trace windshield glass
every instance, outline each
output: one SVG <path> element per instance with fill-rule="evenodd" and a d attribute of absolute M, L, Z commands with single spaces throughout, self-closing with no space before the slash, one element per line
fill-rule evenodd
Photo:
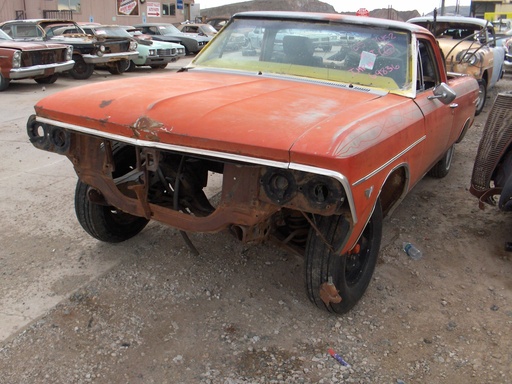
<path fill-rule="evenodd" d="M 159 25 L 158 28 L 161 34 L 164 35 L 171 35 L 180 34 L 183 33 L 179 31 L 175 26 L 171 25 Z"/>
<path fill-rule="evenodd" d="M 97 26 L 99 27 L 94 27 L 90 30 L 94 30 L 94 34 L 99 35 L 103 35 L 111 37 L 131 37 L 131 35 L 124 29 L 120 27 L 116 26 Z M 86 29 L 88 28 L 83 28 Z"/>
<path fill-rule="evenodd" d="M 297 20 L 268 20 L 240 18 L 232 21 L 192 62 L 192 66 L 247 71 L 265 74 L 271 74 L 300 76 L 332 82 L 339 82 L 379 88 L 395 92 L 403 92 L 411 89 L 411 34 L 405 31 L 396 31 L 386 28 L 363 26 L 354 24 Z"/>
<path fill-rule="evenodd" d="M 215 34 L 217 33 L 217 31 L 214 27 L 209 24 L 205 24 L 201 26 L 201 30 L 206 33 L 210 33 Z"/>
<path fill-rule="evenodd" d="M 0 30 L 0 40 L 12 40 L 12 38 L 4 32 L 5 31 Z"/>

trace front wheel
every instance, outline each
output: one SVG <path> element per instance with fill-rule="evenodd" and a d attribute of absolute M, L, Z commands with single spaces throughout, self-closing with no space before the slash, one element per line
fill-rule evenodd
<path fill-rule="evenodd" d="M 153 65 L 149 66 L 153 69 L 156 70 L 161 70 L 166 68 L 168 64 L 166 62 L 165 64 Z"/>
<path fill-rule="evenodd" d="M 3 91 L 7 89 L 10 83 L 10 79 L 6 79 L 5 76 L 4 78 L 0 72 L 0 91 Z"/>
<path fill-rule="evenodd" d="M 476 107 L 475 116 L 479 115 L 482 111 L 484 107 L 486 99 L 487 93 L 487 83 L 485 79 L 480 79 L 479 81 L 478 79 L 479 91 L 479 95 L 476 103 Z"/>
<path fill-rule="evenodd" d="M 445 153 L 441 159 L 429 170 L 428 175 L 435 178 L 443 178 L 448 175 L 451 165 L 455 148 L 453 144 Z"/>
<path fill-rule="evenodd" d="M 127 71 L 130 66 L 130 60 L 118 60 L 108 65 L 108 70 L 111 74 L 115 75 L 119 75 Z"/>
<path fill-rule="evenodd" d="M 93 73 L 94 69 L 94 65 L 86 63 L 81 55 L 76 54 L 72 56 L 75 63 L 73 67 L 68 73 L 75 79 L 80 80 L 85 80 L 91 77 Z"/>
<path fill-rule="evenodd" d="M 59 74 L 57 73 L 53 73 L 55 74 L 46 77 L 40 78 L 36 78 L 35 81 L 39 84 L 52 84 L 56 82 L 59 76 Z"/>
<path fill-rule="evenodd" d="M 94 203 L 89 197 L 91 187 L 79 180 L 78 180 L 75 192 L 75 211 L 77 218 L 83 229 L 93 237 L 101 241 L 112 243 L 118 243 L 129 239 L 137 234 L 144 229 L 148 222 L 146 218 L 132 215 L 124 212 L 110 205 Z M 111 177 L 117 178 L 129 172 L 134 169 L 136 158 L 134 147 L 117 143 L 114 143 L 112 155 L 114 159 L 115 171 Z"/>
<path fill-rule="evenodd" d="M 92 202 L 88 197 L 90 186 L 78 180 L 75 192 L 75 211 L 78 221 L 86 232 L 93 237 L 101 241 L 112 243 L 118 243 L 130 239 L 139 233 L 147 225 L 148 220 L 144 218 L 131 215 L 123 212 L 112 206 L 97 204 Z"/>
<path fill-rule="evenodd" d="M 131 59 L 129 62 L 129 65 L 126 71 L 127 72 L 132 72 L 136 69 L 136 65 Z"/>
<path fill-rule="evenodd" d="M 381 241 L 383 216 L 380 201 L 378 198 L 371 217 L 355 247 L 348 254 L 340 255 L 335 253 L 333 249 L 341 242 L 349 228 L 349 223 L 341 216 L 319 217 L 316 224 L 317 230 L 311 227 L 305 251 L 306 279 L 306 286 L 308 295 L 311 301 L 318 307 L 337 314 L 344 314 L 351 310 L 362 297 L 370 282 L 376 265 Z M 322 290 L 326 283 L 332 283 L 335 289 L 341 298 L 341 302 L 329 301 L 322 297 Z"/>

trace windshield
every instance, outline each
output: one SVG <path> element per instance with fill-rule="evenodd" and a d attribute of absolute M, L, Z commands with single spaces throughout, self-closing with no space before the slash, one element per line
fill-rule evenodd
<path fill-rule="evenodd" d="M 5 31 L 0 30 L 0 40 L 12 40 L 12 38 L 4 32 Z"/>
<path fill-rule="evenodd" d="M 183 33 L 179 31 L 175 26 L 171 25 L 160 25 L 159 24 L 158 29 L 162 35 L 171 35 L 180 34 Z"/>
<path fill-rule="evenodd" d="M 111 37 L 131 37 L 131 36 L 125 29 L 118 26 L 99 26 L 97 27 L 92 27 L 89 29 L 94 30 L 94 35 L 103 35 Z M 84 27 L 84 28 L 87 32 L 88 27 Z"/>
<path fill-rule="evenodd" d="M 208 24 L 205 24 L 201 26 L 202 31 L 206 33 L 210 33 L 215 34 L 217 33 L 217 31 L 212 25 Z"/>
<path fill-rule="evenodd" d="M 288 75 L 305 77 L 332 82 L 339 82 L 374 87 L 396 92 L 402 92 L 410 90 L 412 82 L 411 59 L 411 34 L 405 31 L 397 31 L 381 27 L 374 27 L 343 23 L 308 21 L 300 20 L 294 21 L 250 19 L 240 18 L 232 21 L 192 62 L 192 66 L 247 71 L 264 74 Z"/>

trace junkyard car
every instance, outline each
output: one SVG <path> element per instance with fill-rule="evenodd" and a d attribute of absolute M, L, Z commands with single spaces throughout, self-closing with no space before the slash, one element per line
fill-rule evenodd
<path fill-rule="evenodd" d="M 177 26 L 178 30 L 184 33 L 197 35 L 201 35 L 208 36 L 212 37 L 216 35 L 218 31 L 210 24 L 190 23 L 185 23 Z"/>
<path fill-rule="evenodd" d="M 118 74 L 127 67 L 127 60 L 137 56 L 136 47 L 136 42 L 123 38 L 116 38 L 96 37 L 85 33 L 78 24 L 73 21 L 65 20 L 38 19 L 16 20 L 0 23 L 0 29 L 15 39 L 21 41 L 46 41 L 73 45 L 73 58 L 75 65 L 69 72 L 74 79 L 87 79 L 92 75 L 95 65 L 106 65 L 111 73 Z"/>
<path fill-rule="evenodd" d="M 152 36 L 154 40 L 177 43 L 184 46 L 187 54 L 193 54 L 197 53 L 210 41 L 211 37 L 206 36 L 186 34 L 181 32 L 173 24 L 157 23 L 149 23 L 145 24 L 135 25 L 135 27 L 140 29 L 144 33 Z"/>
<path fill-rule="evenodd" d="M 480 199 L 480 207 L 483 208 L 484 204 L 497 205 L 501 211 L 512 211 L 512 92 L 507 92 L 498 94 L 498 95 L 488 116 L 480 142 L 473 170 L 471 182 L 470 192 Z"/>
<path fill-rule="evenodd" d="M 46 43 L 16 42 L 4 32 L 0 30 L 0 92 L 7 89 L 11 80 L 34 79 L 37 83 L 46 84 L 54 83 L 57 80 L 59 73 L 71 69 L 74 64 L 72 57 L 72 47 L 60 44 Z"/>
<path fill-rule="evenodd" d="M 476 109 L 477 116 L 481 112 L 485 104 L 488 89 L 491 89 L 502 76 L 505 56 L 505 49 L 501 46 L 496 46 L 495 33 L 493 24 L 483 19 L 453 16 L 440 16 L 434 21 L 434 17 L 421 17 L 410 19 L 409 22 L 428 28 L 437 38 L 446 60 L 447 71 L 468 74 L 478 80 L 480 89 L 480 97 Z"/>
<path fill-rule="evenodd" d="M 130 61 L 129 71 L 133 71 L 138 66 L 149 66 L 154 69 L 164 69 L 168 63 L 178 61 L 181 57 L 185 56 L 185 48 L 180 44 L 153 40 L 150 35 L 145 35 L 137 28 L 129 26 L 122 27 L 137 41 L 138 45 L 137 49 L 138 53 L 138 57 Z"/>
<path fill-rule="evenodd" d="M 497 46 L 501 46 L 504 48 L 505 52 L 505 56 L 504 67 L 507 72 L 512 68 L 512 30 L 505 35 L 497 36 L 497 40 L 496 44 Z"/>
<path fill-rule="evenodd" d="M 79 178 L 74 199 L 78 220 L 89 234 L 102 241 L 119 242 L 137 235 L 152 218 L 184 231 L 215 232 L 228 228 L 243 241 L 264 241 L 271 236 L 304 256 L 308 297 L 319 307 L 338 313 L 345 313 L 359 301 L 371 280 L 379 252 L 383 220 L 426 173 L 443 178 L 450 168 L 454 147 L 473 122 L 478 89 L 477 81 L 469 76 L 447 77 L 435 38 L 425 28 L 395 21 L 328 14 L 258 12 L 237 14 L 191 64 L 175 74 L 110 83 L 111 87 L 92 85 L 66 91 L 43 99 L 35 106 L 36 114 L 28 119 L 27 132 L 35 147 L 68 156 Z M 225 50 L 232 35 L 257 28 L 265 30 L 261 45 L 254 55 L 247 56 L 241 51 Z M 316 50 L 308 37 L 320 34 L 353 35 L 350 43 L 337 46 L 337 54 Z M 205 193 L 214 173 L 222 177 L 222 190 L 212 199 Z M 279 42 L 275 37 L 284 30 L 288 31 Z"/>

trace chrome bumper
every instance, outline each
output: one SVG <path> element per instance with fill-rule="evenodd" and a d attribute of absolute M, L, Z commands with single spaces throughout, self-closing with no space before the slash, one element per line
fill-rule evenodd
<path fill-rule="evenodd" d="M 85 62 L 91 64 L 97 64 L 106 63 L 111 61 L 124 60 L 122 59 L 131 60 L 135 60 L 138 56 L 138 51 L 132 52 L 125 52 L 106 54 L 102 55 L 102 56 L 86 54 L 82 56 Z"/>
<path fill-rule="evenodd" d="M 63 72 L 72 69 L 75 63 L 73 59 L 63 63 L 56 63 L 41 65 L 37 65 L 28 67 L 16 68 L 11 69 L 9 73 L 10 79 L 22 79 L 31 77 L 42 76 L 49 76 L 55 73 Z"/>

